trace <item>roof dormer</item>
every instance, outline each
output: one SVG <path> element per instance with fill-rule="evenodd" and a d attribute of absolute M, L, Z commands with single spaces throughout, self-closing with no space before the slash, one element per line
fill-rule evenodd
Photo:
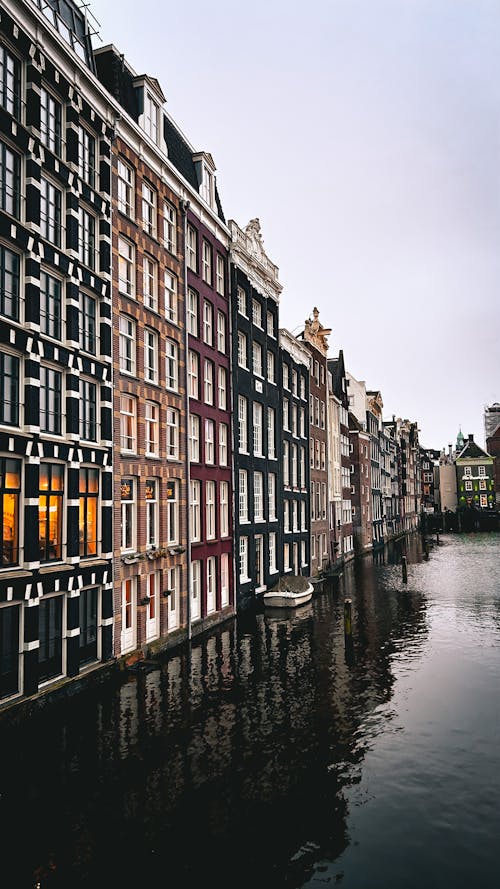
<path fill-rule="evenodd" d="M 193 156 L 193 157 L 199 185 L 199 193 L 201 197 L 208 205 L 211 209 L 216 210 L 215 189 L 215 176 L 216 168 L 211 154 L 206 152 L 201 152 Z"/>
<path fill-rule="evenodd" d="M 164 147 L 164 143 L 161 122 L 161 107 L 166 103 L 166 99 L 164 95 L 157 79 L 146 75 L 142 75 L 135 78 L 133 82 L 138 98 L 139 115 L 138 122 L 141 127 L 149 138 L 157 145 Z"/>

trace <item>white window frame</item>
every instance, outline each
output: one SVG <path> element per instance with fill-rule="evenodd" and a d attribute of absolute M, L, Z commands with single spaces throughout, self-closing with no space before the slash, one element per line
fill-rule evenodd
<path fill-rule="evenodd" d="M 174 340 L 167 338 L 165 341 L 165 370 L 166 374 L 165 379 L 165 389 L 172 391 L 178 391 L 179 373 L 179 350 L 178 343 Z"/>
<path fill-rule="evenodd" d="M 206 532 L 205 536 L 206 540 L 214 540 L 216 537 L 216 490 L 215 481 L 207 480 L 205 487 L 205 528 Z"/>
<path fill-rule="evenodd" d="M 163 206 L 163 239 L 166 249 L 171 253 L 175 255 L 177 250 L 177 212 L 174 206 L 169 202 L 164 199 Z"/>
<path fill-rule="evenodd" d="M 180 421 L 180 414 L 177 409 L 167 406 L 166 411 L 166 459 L 169 460 L 175 461 L 179 460 Z"/>

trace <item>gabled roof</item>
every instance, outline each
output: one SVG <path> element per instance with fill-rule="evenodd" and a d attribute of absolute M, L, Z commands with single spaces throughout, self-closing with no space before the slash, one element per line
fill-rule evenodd
<path fill-rule="evenodd" d="M 481 448 L 473 441 L 467 440 L 464 447 L 457 456 L 456 460 L 463 459 L 491 458 L 491 455 Z"/>
<path fill-rule="evenodd" d="M 332 376 L 332 386 L 334 395 L 345 405 L 347 397 L 342 385 L 342 381 L 345 376 L 345 365 L 344 361 L 343 350 L 340 350 L 337 358 L 328 359 L 327 364 L 328 370 Z"/>

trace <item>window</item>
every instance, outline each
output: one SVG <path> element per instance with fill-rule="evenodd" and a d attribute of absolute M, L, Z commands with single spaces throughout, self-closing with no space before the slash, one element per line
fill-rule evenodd
<path fill-rule="evenodd" d="M 135 496 L 136 486 L 134 478 L 122 478 L 121 483 L 121 551 L 129 551 L 135 549 L 136 521 L 136 501 Z"/>
<path fill-rule="evenodd" d="M 219 493 L 220 499 L 220 537 L 229 537 L 229 483 L 223 480 L 220 484 L 220 489 Z"/>
<path fill-rule="evenodd" d="M 157 197 L 155 189 L 148 182 L 143 182 L 142 187 L 142 222 L 144 230 L 152 237 L 156 237 L 157 213 Z"/>
<path fill-rule="evenodd" d="M 20 178 L 20 157 L 3 143 L 0 143 L 0 209 L 17 218 L 20 218 L 20 189 L 21 185 Z"/>
<path fill-rule="evenodd" d="M 198 559 L 191 562 L 191 611 L 192 615 L 199 619 L 200 613 L 201 581 L 201 563 Z"/>
<path fill-rule="evenodd" d="M 300 375 L 300 395 L 301 399 L 305 400 L 306 398 L 306 383 L 304 375 Z"/>
<path fill-rule="evenodd" d="M 465 490 L 468 491 L 472 491 L 473 489 L 473 485 L 471 480 L 466 480 L 465 483 Z"/>
<path fill-rule="evenodd" d="M 219 466 L 227 466 L 228 462 L 228 443 L 228 428 L 226 424 L 221 423 L 219 426 Z"/>
<path fill-rule="evenodd" d="M 267 351 L 267 377 L 269 382 L 274 383 L 275 381 L 275 357 L 273 351 Z"/>
<path fill-rule="evenodd" d="M 247 399 L 243 396 L 239 395 L 238 398 L 238 413 L 239 435 L 239 451 L 246 453 L 248 450 L 248 416 Z"/>
<path fill-rule="evenodd" d="M 95 233 L 96 221 L 94 216 L 80 206 L 79 213 L 79 258 L 81 263 L 91 269 L 95 269 L 96 263 L 96 250 Z"/>
<path fill-rule="evenodd" d="M 248 580 L 248 537 L 240 537 L 239 546 L 239 563 L 240 581 L 243 582 Z"/>
<path fill-rule="evenodd" d="M 300 409 L 300 437 L 306 437 L 305 413 L 305 410 L 302 406 Z"/>
<path fill-rule="evenodd" d="M 135 375 L 136 371 L 136 323 L 129 317 L 124 315 L 120 315 L 119 322 L 119 363 L 120 371 L 126 374 Z"/>
<path fill-rule="evenodd" d="M 197 271 L 197 232 L 189 223 L 187 226 L 186 251 L 186 257 L 187 267 L 196 273 Z"/>
<path fill-rule="evenodd" d="M 173 254 L 176 254 L 177 244 L 177 216 L 175 208 L 168 202 L 164 201 L 163 209 L 164 229 L 164 243 L 167 250 Z"/>
<path fill-rule="evenodd" d="M 170 479 L 167 483 L 167 539 L 169 543 L 179 543 L 179 482 L 175 479 Z"/>
<path fill-rule="evenodd" d="M 62 336 L 62 299 L 61 292 L 62 288 L 61 281 L 45 272 L 41 270 L 40 277 L 40 319 L 41 331 L 46 335 L 61 340 Z"/>
<path fill-rule="evenodd" d="M 273 407 L 268 407 L 268 418 L 267 443 L 268 457 L 272 459 L 276 458 L 275 433 L 275 411 Z"/>
<path fill-rule="evenodd" d="M 61 191 L 50 181 L 42 176 L 40 180 L 40 235 L 56 247 L 61 247 L 61 228 L 62 196 Z M 18 216 L 18 214 L 4 207 L 1 207 L 14 215 Z"/>
<path fill-rule="evenodd" d="M 292 404 L 292 435 L 296 438 L 298 435 L 298 410 L 296 404 Z"/>
<path fill-rule="evenodd" d="M 283 443 L 283 482 L 285 486 L 289 486 L 289 444 L 286 440 Z"/>
<path fill-rule="evenodd" d="M 177 277 L 167 270 L 165 270 L 164 277 L 165 309 L 165 314 L 167 319 L 170 323 L 177 324 L 177 292 L 178 294 Z"/>
<path fill-rule="evenodd" d="M 0 352 L 0 423 L 8 425 L 19 425 L 19 358 L 7 353 Z"/>
<path fill-rule="evenodd" d="M 293 395 L 297 396 L 298 392 L 297 383 L 297 374 L 296 370 L 292 370 L 292 391 Z"/>
<path fill-rule="evenodd" d="M 145 90 L 144 109 L 144 129 L 148 136 L 157 144 L 158 139 L 158 118 L 159 106 L 153 99 L 149 92 Z"/>
<path fill-rule="evenodd" d="M 285 500 L 283 505 L 284 511 L 283 527 L 285 532 L 288 533 L 290 532 L 290 504 L 289 500 Z"/>
<path fill-rule="evenodd" d="M 479 481 L 479 490 L 482 491 L 486 490 L 487 488 L 486 478 L 481 478 Z"/>
<path fill-rule="evenodd" d="M 206 605 L 207 615 L 215 611 L 216 603 L 216 560 L 214 556 L 207 558 L 206 567 Z"/>
<path fill-rule="evenodd" d="M 269 569 L 270 573 L 276 573 L 277 569 L 276 562 L 276 533 L 272 531 L 269 535 Z"/>
<path fill-rule="evenodd" d="M 190 521 L 191 541 L 196 542 L 201 540 L 201 509 L 200 498 L 201 484 L 199 480 L 190 480 Z"/>
<path fill-rule="evenodd" d="M 135 251 L 133 244 L 121 237 L 118 238 L 118 280 L 119 292 L 134 299 L 135 295 L 135 277 L 134 273 Z"/>
<path fill-rule="evenodd" d="M 305 448 L 300 446 L 300 486 L 304 489 L 306 486 L 306 467 Z"/>
<path fill-rule="evenodd" d="M 96 144 L 95 139 L 84 127 L 80 126 L 78 130 L 78 166 L 80 178 L 92 188 L 96 187 Z"/>
<path fill-rule="evenodd" d="M 120 397 L 120 447 L 122 452 L 137 453 L 137 401 L 133 396 L 122 394 Z"/>
<path fill-rule="evenodd" d="M 99 470 L 92 468 L 80 468 L 79 473 L 79 553 L 82 558 L 96 555 L 98 543 L 98 515 L 99 493 Z"/>
<path fill-rule="evenodd" d="M 240 522 L 248 522 L 248 495 L 247 474 L 247 470 L 239 470 L 239 518 Z"/>
<path fill-rule="evenodd" d="M 0 566 L 4 568 L 19 563 L 19 541 L 20 529 L 19 508 L 21 488 L 21 461 L 0 457 L 0 511 L 1 531 Z"/>
<path fill-rule="evenodd" d="M 97 441 L 97 418 L 98 414 L 97 399 L 97 385 L 93 382 L 80 378 L 79 385 L 79 415 L 79 430 L 80 438 L 87 441 Z"/>
<path fill-rule="evenodd" d="M 155 260 L 148 256 L 144 255 L 143 260 L 143 298 L 144 306 L 154 311 L 158 310 L 158 266 Z"/>
<path fill-rule="evenodd" d="M 297 486 L 297 445 L 292 443 L 291 450 L 291 454 L 292 476 L 292 486 L 295 487 Z"/>
<path fill-rule="evenodd" d="M 189 349 L 188 364 L 188 394 L 190 398 L 199 399 L 199 357 L 197 353 Z"/>
<path fill-rule="evenodd" d="M 39 605 L 38 614 L 38 635 L 39 639 L 38 660 L 38 680 L 39 684 L 63 674 L 62 649 L 63 617 L 63 596 L 44 596 Z"/>
<path fill-rule="evenodd" d="M 41 366 L 40 371 L 40 427 L 41 431 L 61 435 L 62 419 L 62 373 L 46 366 Z"/>
<path fill-rule="evenodd" d="M 145 328 L 144 333 L 144 375 L 145 381 L 154 384 L 158 384 L 158 334 L 149 328 Z"/>
<path fill-rule="evenodd" d="M 263 409 L 261 404 L 257 402 L 253 402 L 253 451 L 255 455 L 262 456 L 263 450 L 263 436 L 262 419 Z"/>
<path fill-rule="evenodd" d="M 203 164 L 202 173 L 202 182 L 200 188 L 200 193 L 203 199 L 212 207 L 214 206 L 214 177 L 212 173 L 205 164 Z"/>
<path fill-rule="evenodd" d="M 40 135 L 42 144 L 59 157 L 61 156 L 61 104 L 43 87 L 41 87 L 40 94 Z M 0 47 L 0 55 L 3 53 Z"/>
<path fill-rule="evenodd" d="M 158 481 L 155 479 L 146 479 L 145 488 L 146 514 L 146 547 L 158 546 L 159 541 L 159 510 Z"/>
<path fill-rule="evenodd" d="M 223 312 L 219 310 L 217 314 L 217 348 L 219 352 L 224 353 L 226 352 L 226 317 Z"/>
<path fill-rule="evenodd" d="M 202 277 L 205 282 L 211 285 L 212 281 L 212 249 L 210 244 L 204 240 L 202 248 Z"/>
<path fill-rule="evenodd" d="M 273 473 L 268 473 L 268 515 L 269 521 L 275 521 L 277 517 L 276 510 L 276 475 Z"/>
<path fill-rule="evenodd" d="M 300 505 L 301 523 L 301 531 L 305 531 L 307 530 L 306 525 L 306 504 L 304 500 L 302 500 Z"/>
<path fill-rule="evenodd" d="M 222 553 L 220 561 L 220 573 L 221 595 L 221 607 L 224 608 L 229 604 L 229 555 L 226 553 Z"/>
<path fill-rule="evenodd" d="M 252 299 L 252 320 L 253 324 L 262 329 L 262 308 L 260 303 L 256 299 Z"/>
<path fill-rule="evenodd" d="M 159 428 L 160 408 L 158 404 L 150 401 L 145 401 L 145 456 L 159 456 Z M 167 456 L 168 454 L 168 427 L 167 429 Z"/>
<path fill-rule="evenodd" d="M 238 332 L 238 365 L 246 369 L 248 368 L 247 342 L 247 338 L 245 334 L 239 331 Z"/>
<path fill-rule="evenodd" d="M 480 497 L 480 504 L 481 508 L 486 508 L 488 504 L 487 501 L 487 495 L 483 494 L 481 494 Z"/>
<path fill-rule="evenodd" d="M 216 263 L 216 286 L 217 292 L 221 295 L 225 295 L 225 265 L 224 258 L 219 254 L 217 254 Z"/>
<path fill-rule="evenodd" d="M 483 466 L 479 466 L 479 476 L 481 477 L 485 477 L 486 475 L 486 468 L 483 464 Z"/>
<path fill-rule="evenodd" d="M 167 407 L 166 414 L 166 454 L 168 460 L 179 460 L 179 428 L 180 422 L 179 411 L 175 409 Z"/>
<path fill-rule="evenodd" d="M 206 539 L 208 540 L 215 539 L 216 534 L 215 513 L 215 481 L 207 481 L 205 494 L 206 494 L 205 506 L 206 522 Z"/>
<path fill-rule="evenodd" d="M 326 467 L 326 444 L 325 442 L 321 442 L 321 470 L 325 471 Z"/>
<path fill-rule="evenodd" d="M 18 254 L 0 244 L 0 313 L 14 321 L 18 321 L 20 317 L 20 258 Z M 0 47 L 0 57 L 1 55 L 1 45 Z"/>
<path fill-rule="evenodd" d="M 118 209 L 130 218 L 134 219 L 134 171 L 119 158 L 117 162 Z"/>
<path fill-rule="evenodd" d="M 205 462 L 208 464 L 214 464 L 215 460 L 215 425 L 213 420 L 209 419 L 205 419 Z"/>
<path fill-rule="evenodd" d="M 262 377 L 262 348 L 259 343 L 254 342 L 252 347 L 253 361 L 253 373 L 258 376 Z"/>
<path fill-rule="evenodd" d="M 238 312 L 246 317 L 246 293 L 242 287 L 238 286 L 237 289 L 237 294 Z"/>
<path fill-rule="evenodd" d="M 266 314 L 267 322 L 267 332 L 268 336 L 274 337 L 274 319 L 272 313 L 268 311 Z"/>
<path fill-rule="evenodd" d="M 289 571 L 291 570 L 290 561 L 290 545 L 287 543 L 285 543 L 283 548 L 284 558 L 284 571 Z"/>
<path fill-rule="evenodd" d="M 39 473 L 39 499 L 38 517 L 39 533 L 39 557 L 42 562 L 61 560 L 62 554 L 63 506 L 64 482 L 64 467 L 59 464 L 51 464 L 41 463 Z"/>
<path fill-rule="evenodd" d="M 96 299 L 85 293 L 80 293 L 79 332 L 79 341 L 81 349 L 91 354 L 95 355 L 97 350 L 97 308 Z"/>
<path fill-rule="evenodd" d="M 283 430 L 289 431 L 290 427 L 289 422 L 289 403 L 288 399 L 285 399 L 282 404 L 283 418 Z"/>
<path fill-rule="evenodd" d="M 260 522 L 264 521 L 263 487 L 263 476 L 261 472 L 254 472 L 253 478 L 254 496 L 254 522 Z"/>
<path fill-rule="evenodd" d="M 299 530 L 298 523 L 298 504 L 297 500 L 292 500 L 292 527 L 294 532 L 297 532 Z"/>
<path fill-rule="evenodd" d="M 165 342 L 166 379 L 165 384 L 166 388 L 173 391 L 177 391 L 178 387 L 178 343 L 172 340 L 168 339 Z"/>
<path fill-rule="evenodd" d="M 227 410 L 227 373 L 225 368 L 219 365 L 218 370 L 218 405 L 219 409 L 223 410 Z"/>
<path fill-rule="evenodd" d="M 471 477 L 471 467 L 469 466 L 465 466 L 463 471 L 464 477 Z"/>
<path fill-rule="evenodd" d="M 203 338 L 204 342 L 211 346 L 213 343 L 213 307 L 211 303 L 205 300 L 203 304 Z"/>
<path fill-rule="evenodd" d="M 198 296 L 196 292 L 190 288 L 188 289 L 187 308 L 187 322 L 188 332 L 192 334 L 193 336 L 198 337 Z"/>
<path fill-rule="evenodd" d="M 213 404 L 213 397 L 214 379 L 213 381 L 214 367 L 213 362 L 205 358 L 204 365 L 204 400 L 206 404 Z"/>
<path fill-rule="evenodd" d="M 200 418 L 196 415 L 190 413 L 189 424 L 189 458 L 190 462 L 200 462 Z"/>
<path fill-rule="evenodd" d="M 21 102 L 21 66 L 19 60 L 4 46 L 0 44 L 0 105 L 9 113 L 18 120 L 20 120 Z"/>
<path fill-rule="evenodd" d="M 283 364 L 282 374 L 282 378 L 283 388 L 288 390 L 289 388 L 289 368 L 287 364 Z"/>

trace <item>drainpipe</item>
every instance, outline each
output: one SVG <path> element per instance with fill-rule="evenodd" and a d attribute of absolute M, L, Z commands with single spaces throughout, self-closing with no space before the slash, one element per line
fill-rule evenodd
<path fill-rule="evenodd" d="M 190 408 L 188 389 L 188 356 L 189 350 L 188 315 L 187 255 L 186 251 L 187 235 L 187 213 L 189 206 L 189 201 L 181 200 L 180 204 L 183 222 L 183 242 L 184 256 L 183 263 L 184 285 L 184 349 L 185 353 L 184 368 L 184 383 L 186 396 L 185 423 L 186 480 L 187 539 L 186 552 L 186 570 L 187 590 L 186 607 L 187 629 L 187 641 L 191 642 L 192 635 L 191 612 L 191 538 L 190 515 L 190 471 L 189 448 Z"/>

